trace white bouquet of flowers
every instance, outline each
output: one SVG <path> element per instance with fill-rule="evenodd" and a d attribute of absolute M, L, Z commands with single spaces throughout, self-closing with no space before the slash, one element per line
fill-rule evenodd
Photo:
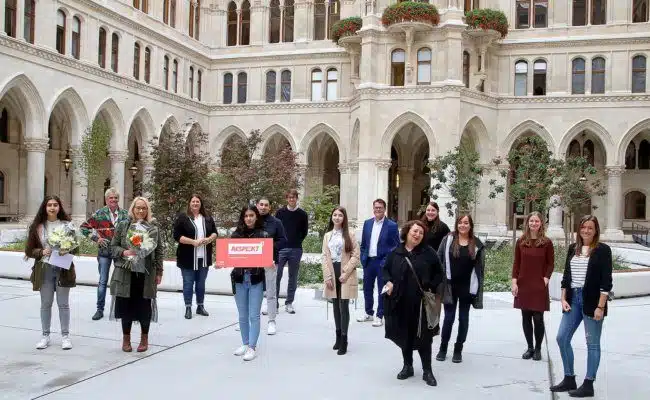
<path fill-rule="evenodd" d="M 77 236 L 77 230 L 72 222 L 65 222 L 65 223 L 48 234 L 47 240 L 50 247 L 58 252 L 62 255 L 70 252 L 79 246 L 79 242 Z"/>
<path fill-rule="evenodd" d="M 135 251 L 136 255 L 127 257 L 127 265 L 124 266 L 128 269 L 132 269 L 132 266 L 147 257 L 156 249 L 158 240 L 158 231 L 156 227 L 150 225 L 145 222 L 138 222 L 131 224 L 127 232 L 127 240 L 129 245 L 129 249 Z"/>

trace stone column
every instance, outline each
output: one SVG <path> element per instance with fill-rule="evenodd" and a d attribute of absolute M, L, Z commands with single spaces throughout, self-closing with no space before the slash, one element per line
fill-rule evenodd
<path fill-rule="evenodd" d="M 305 0 L 297 0 L 294 5 L 294 42 L 304 42 L 308 41 L 311 36 L 310 29 L 314 24 L 309 20 L 313 15 L 311 11 L 310 4 Z"/>
<path fill-rule="evenodd" d="M 109 151 L 109 158 L 111 162 L 111 186 L 116 188 L 120 195 L 120 199 L 119 206 L 123 208 L 124 206 L 124 199 L 126 195 L 125 190 L 125 163 L 128 157 L 128 153 L 125 151 Z"/>
<path fill-rule="evenodd" d="M 142 183 L 141 183 L 144 188 L 148 187 L 148 186 L 153 178 L 154 166 L 154 159 L 150 154 L 145 154 L 140 156 L 140 161 L 142 169 Z M 147 191 L 143 191 L 142 195 L 148 199 L 150 199 L 151 193 Z"/>
<path fill-rule="evenodd" d="M 357 177 L 358 181 L 357 202 L 357 217 L 360 222 L 372 214 L 372 201 L 376 198 L 377 184 L 376 177 L 379 171 L 376 167 L 374 159 L 358 159 L 358 172 Z M 388 170 L 386 168 L 386 176 Z"/>
<path fill-rule="evenodd" d="M 357 217 L 358 205 L 359 167 L 357 162 L 348 163 L 348 170 L 349 194 L 346 200 L 348 202 L 344 205 L 348 211 L 348 217 L 351 223 L 356 223 L 358 219 Z"/>
<path fill-rule="evenodd" d="M 547 235 L 551 238 L 564 238 L 564 231 L 562 214 L 563 212 L 562 208 L 558 206 L 551 206 L 549 213 L 549 217 Z M 555 195 L 551 197 L 551 205 L 560 201 L 559 196 Z"/>
<path fill-rule="evenodd" d="M 344 207 L 347 207 L 348 199 L 350 193 L 349 178 L 349 169 L 347 163 L 338 163 L 338 170 L 340 174 L 340 183 L 339 190 L 340 188 L 339 199 L 339 204 Z"/>
<path fill-rule="evenodd" d="M 412 208 L 413 198 L 413 193 L 414 169 L 406 166 L 400 166 L 398 169 L 399 178 L 398 197 L 399 201 L 398 210 L 398 218 L 400 223 L 408 221 L 408 211 Z"/>
<path fill-rule="evenodd" d="M 25 0 L 18 0 L 15 2 L 16 6 L 16 38 L 19 40 L 25 41 L 24 35 L 24 31 L 25 15 L 24 17 L 25 9 Z M 55 32 L 52 32 L 52 36 L 54 36 Z M 56 19 L 56 14 L 55 17 Z"/>
<path fill-rule="evenodd" d="M 453 202 L 453 199 L 447 187 L 446 188 L 444 184 L 441 189 L 435 190 L 435 194 L 439 197 L 435 200 L 439 206 L 440 210 L 439 215 L 440 219 L 444 222 L 453 230 L 453 226 L 455 225 L 455 215 L 449 217 L 449 212 L 445 204 Z M 430 187 L 433 188 L 435 183 L 433 178 L 431 178 Z M 435 160 L 430 159 L 428 164 L 433 164 Z M 448 174 L 447 176 L 448 180 L 449 178 Z M 452 209 L 452 211 L 456 211 Z"/>
<path fill-rule="evenodd" d="M 355 7 L 356 1 L 354 0 L 344 0 L 340 1 L 340 3 L 341 8 L 340 13 L 340 18 L 343 19 L 357 15 L 358 15 L 356 11 L 359 9 Z"/>
<path fill-rule="evenodd" d="M 261 0 L 254 0 L 251 9 L 251 30 L 250 45 L 263 45 L 266 41 L 267 31 L 267 27 L 265 15 L 265 8 Z"/>
<path fill-rule="evenodd" d="M 298 183 L 299 201 L 305 197 L 306 193 L 306 187 L 307 177 L 308 165 L 304 163 L 300 163 L 299 165 L 298 163 Z"/>
<path fill-rule="evenodd" d="M 375 167 L 377 171 L 375 187 L 376 187 L 376 198 L 380 198 L 385 200 L 388 204 L 389 184 L 389 170 L 392 163 L 390 159 L 384 160 L 377 160 L 375 163 Z"/>
<path fill-rule="evenodd" d="M 72 219 L 76 222 L 86 220 L 87 204 L 88 182 L 84 176 L 84 172 L 80 164 L 81 154 L 80 146 L 71 146 L 71 157 L 73 162 L 72 167 Z"/>
<path fill-rule="evenodd" d="M 5 7 L 0 7 L 0 22 L 1 20 L 4 24 L 5 19 Z M 0 36 L 6 36 L 6 31 L 5 33 L 4 25 L 1 27 L 0 28 Z"/>
<path fill-rule="evenodd" d="M 27 199 L 27 203 L 25 219 L 29 221 L 34 218 L 44 197 L 45 161 L 45 154 L 48 149 L 48 139 L 36 138 L 24 138 L 24 148 L 27 152 L 27 170 L 26 175 Z"/>
<path fill-rule="evenodd" d="M 607 190 L 607 227 L 604 233 L 608 240 L 617 239 L 623 239 L 624 235 L 621 226 L 621 213 L 622 191 L 622 179 L 621 177 L 625 171 L 624 166 L 609 166 L 606 168 L 608 177 Z"/>

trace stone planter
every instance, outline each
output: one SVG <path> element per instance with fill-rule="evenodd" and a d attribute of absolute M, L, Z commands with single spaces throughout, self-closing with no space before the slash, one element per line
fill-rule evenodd
<path fill-rule="evenodd" d="M 466 12 L 465 20 L 468 26 L 468 31 L 474 31 L 479 32 L 483 31 L 487 32 L 492 31 L 497 33 L 497 37 L 504 38 L 508 33 L 508 21 L 506 16 L 501 10 L 485 9 L 477 9 Z"/>
<path fill-rule="evenodd" d="M 406 1 L 401 3 L 393 4 L 385 9 L 382 16 L 382 24 L 388 28 L 396 24 L 413 24 L 422 27 L 419 29 L 429 29 L 439 23 L 440 18 L 436 7 L 428 3 Z"/>

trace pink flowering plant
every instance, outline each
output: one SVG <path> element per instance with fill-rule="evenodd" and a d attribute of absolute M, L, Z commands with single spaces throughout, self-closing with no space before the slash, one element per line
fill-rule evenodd
<path fill-rule="evenodd" d="M 508 21 L 506 16 L 501 10 L 485 9 L 474 9 L 476 10 L 471 10 L 466 13 L 466 22 L 470 29 L 494 30 L 500 34 L 503 39 L 508 33 Z"/>
<path fill-rule="evenodd" d="M 428 3 L 412 1 L 406 1 L 388 6 L 384 11 L 382 17 L 382 22 L 384 26 L 389 26 L 396 23 L 405 22 L 421 22 L 428 23 L 432 25 L 437 25 L 440 20 L 439 14 L 437 8 L 433 5 Z"/>
<path fill-rule="evenodd" d="M 339 39 L 344 37 L 351 36 L 355 35 L 362 26 L 362 19 L 359 17 L 349 17 L 338 21 L 332 26 L 331 37 L 334 43 L 338 43 Z"/>

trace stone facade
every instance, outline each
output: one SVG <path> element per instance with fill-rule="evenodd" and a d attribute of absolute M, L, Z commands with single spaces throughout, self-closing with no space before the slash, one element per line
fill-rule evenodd
<path fill-rule="evenodd" d="M 607 183 L 608 195 L 591 201 L 608 237 L 617 238 L 634 222 L 648 222 L 647 196 L 650 192 L 650 99 L 646 87 L 650 39 L 646 0 L 586 1 L 589 10 L 580 8 L 580 1 L 502 0 L 431 0 L 441 13 L 438 27 L 407 24 L 385 28 L 380 17 L 389 0 L 242 0 L 165 0 L 142 2 L 134 9 L 132 1 L 53 0 L 7 1 L 0 11 L 0 21 L 10 21 L 0 33 L 0 171 L 2 175 L 0 218 L 33 216 L 44 194 L 59 194 L 78 219 L 102 203 L 101 190 L 108 182 L 118 187 L 128 202 L 134 183 L 143 180 L 143 171 L 151 167 L 145 145 L 168 129 L 201 129 L 210 135 L 209 149 L 217 162 L 222 145 L 228 140 L 258 128 L 263 134 L 265 152 L 287 145 L 299 153 L 305 174 L 305 195 L 327 184 L 341 185 L 340 200 L 356 221 L 369 217 L 373 198 L 388 199 L 390 216 L 403 221 L 415 214 L 425 200 L 429 177 L 422 171 L 429 159 L 449 151 L 462 142 L 475 147 L 485 165 L 506 154 L 520 136 L 534 133 L 544 139 L 557 158 L 576 151 L 592 158 Z M 61 161 L 68 155 L 74 160 L 83 133 L 96 117 L 105 120 L 112 132 L 107 182 L 93 182 L 99 195 L 89 199 L 86 185 L 79 185 L 75 163 L 67 174 Z M 476 190 L 480 201 L 475 212 L 479 231 L 506 233 L 513 210 L 506 196 L 489 200 L 487 180 Z M 503 39 L 466 29 L 463 7 L 501 8 L 510 22 L 510 33 Z M 327 38 L 332 22 L 350 16 L 361 16 L 364 24 L 356 36 L 335 44 Z M 550 232 L 562 234 L 562 211 L 549 211 Z M 129 168 L 135 164 L 139 169 L 132 179 Z M 449 199 L 441 192 L 441 204 Z"/>

